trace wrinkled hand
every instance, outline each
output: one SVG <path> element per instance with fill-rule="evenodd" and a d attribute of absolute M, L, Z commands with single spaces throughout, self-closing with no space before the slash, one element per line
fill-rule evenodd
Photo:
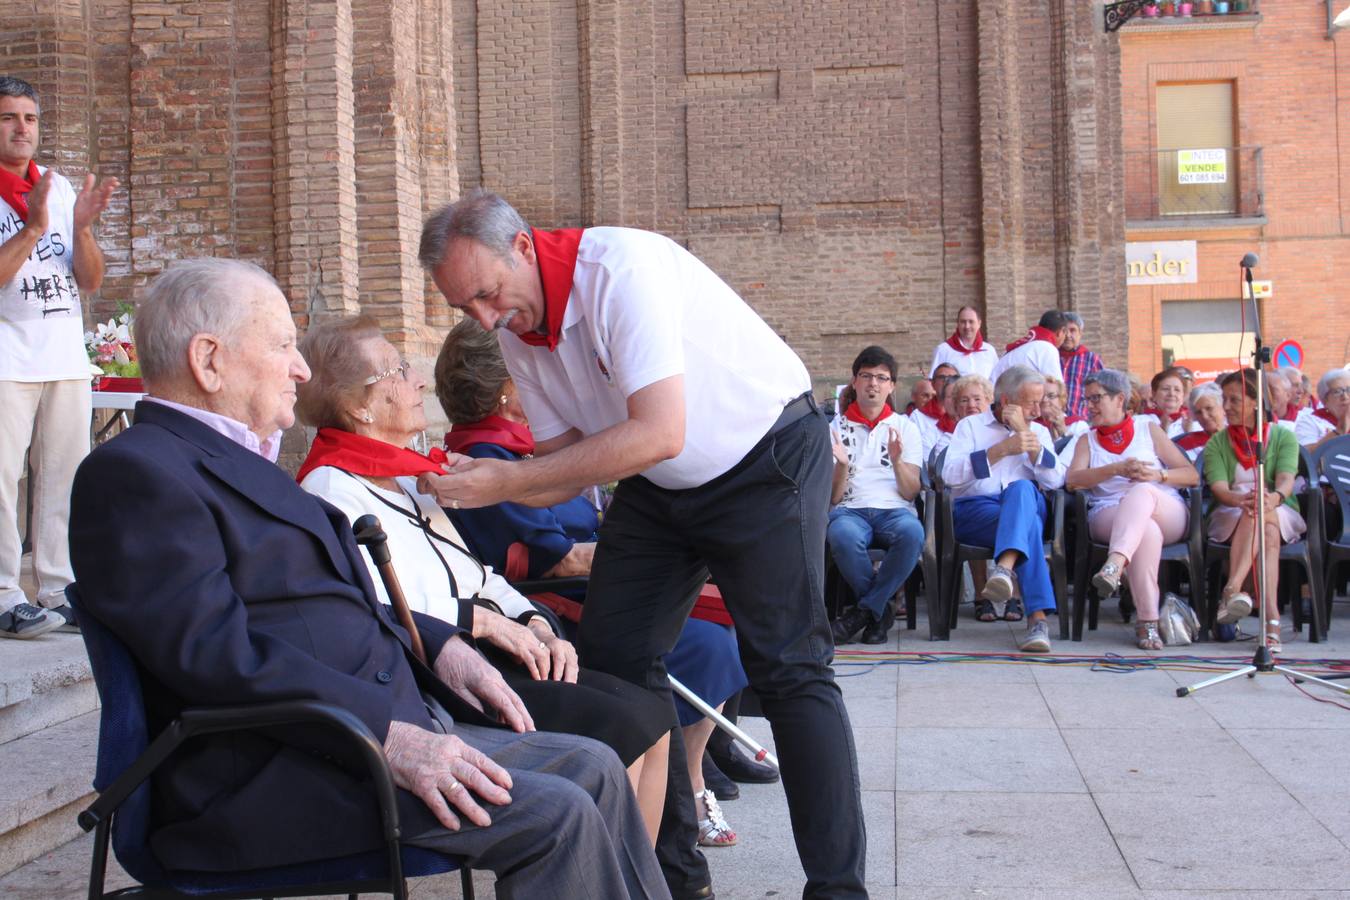
<path fill-rule="evenodd" d="M 542 575 L 548 578 L 564 578 L 584 576 L 588 576 L 591 572 L 596 544 L 592 542 L 576 542 L 565 557 Z"/>
<path fill-rule="evenodd" d="M 498 647 L 525 666 L 533 680 L 548 680 L 552 658 L 546 646 L 530 628 L 493 611 L 479 608 L 475 610 L 473 633 L 475 638 L 481 638 Z"/>
<path fill-rule="evenodd" d="M 903 447 L 898 430 L 893 426 L 889 426 L 888 449 L 889 456 L 892 466 L 898 466 L 901 462 Z"/>
<path fill-rule="evenodd" d="M 32 229 L 39 235 L 45 234 L 49 225 L 49 219 L 47 202 L 54 176 L 54 170 L 49 168 L 42 176 L 26 196 L 28 211 L 25 229 Z"/>
<path fill-rule="evenodd" d="M 98 183 L 94 173 L 87 173 L 82 191 L 78 194 L 73 211 L 73 226 L 77 232 L 90 228 L 108 205 L 112 193 L 119 185 L 118 179 L 109 176 Z"/>
<path fill-rule="evenodd" d="M 1012 431 L 1021 433 L 1029 430 L 1024 410 L 1019 406 L 1012 403 L 1002 407 L 1002 413 L 1003 423 Z"/>
<path fill-rule="evenodd" d="M 1034 464 L 1042 449 L 1042 445 L 1036 435 L 1029 431 L 1016 431 L 998 444 L 1002 449 L 1003 455 L 1010 457 L 1026 452 Z"/>
<path fill-rule="evenodd" d="M 832 454 L 835 461 L 839 464 L 847 467 L 850 462 L 847 450 L 842 443 L 837 433 L 831 430 Z"/>
<path fill-rule="evenodd" d="M 543 643 L 551 659 L 548 673 L 553 680 L 576 684 L 579 670 L 578 658 L 575 648 L 570 642 L 555 635 L 545 621 L 538 616 L 529 621 L 529 628 L 538 640 Z"/>
<path fill-rule="evenodd" d="M 478 459 L 456 454 L 449 454 L 449 460 L 443 467 L 444 473 L 427 472 L 419 476 L 417 484 L 419 491 L 435 496 L 439 505 L 453 509 L 490 506 L 513 498 L 512 462 L 498 459 Z"/>
<path fill-rule="evenodd" d="M 503 723 L 516 732 L 534 731 L 535 727 L 532 718 L 519 697 L 505 682 L 500 674 L 488 662 L 463 640 L 456 636 L 448 641 L 434 662 L 434 670 L 437 676 L 465 702 L 482 711 L 492 710 L 498 713 Z"/>
<path fill-rule="evenodd" d="M 437 734 L 404 722 L 391 722 L 383 747 L 396 785 L 418 796 L 448 830 L 459 830 L 460 820 L 450 809 L 451 804 L 473 824 L 483 827 L 491 825 L 491 818 L 475 799 L 474 794 L 493 805 L 510 804 L 512 781 L 508 772 L 480 751 L 468 745 L 452 734 Z"/>

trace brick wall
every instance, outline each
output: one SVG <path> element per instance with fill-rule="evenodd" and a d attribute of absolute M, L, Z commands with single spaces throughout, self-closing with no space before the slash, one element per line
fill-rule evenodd
<path fill-rule="evenodd" d="M 1350 52 L 1343 64 L 1338 50 L 1349 38 L 1343 34 L 1328 41 L 1323 4 L 1263 3 L 1259 25 L 1221 30 L 1190 27 L 1159 31 L 1146 25 L 1129 26 L 1122 32 L 1121 51 L 1124 145 L 1127 152 L 1143 154 L 1154 149 L 1158 81 L 1226 80 L 1235 83 L 1236 139 L 1241 146 L 1260 147 L 1265 220 L 1241 227 L 1158 230 L 1131 229 L 1130 240 L 1197 240 L 1198 282 L 1189 285 L 1133 286 L 1129 289 L 1131 328 L 1129 362 L 1136 371 L 1151 373 L 1161 365 L 1161 306 L 1162 301 L 1238 297 L 1238 262 L 1248 250 L 1261 256 L 1255 278 L 1273 281 L 1273 299 L 1263 303 L 1265 338 L 1272 346 L 1287 337 L 1300 341 L 1305 351 L 1305 371 L 1315 379 L 1328 368 L 1350 362 L 1350 317 L 1346 313 L 1350 290 L 1350 243 L 1344 227 L 1350 159 L 1350 103 L 1341 106 L 1342 94 L 1350 102 Z"/>

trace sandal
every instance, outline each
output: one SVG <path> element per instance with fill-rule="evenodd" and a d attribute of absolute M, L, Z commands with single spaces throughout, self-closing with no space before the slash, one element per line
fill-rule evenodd
<path fill-rule="evenodd" d="M 1092 578 L 1092 584 L 1101 599 L 1108 599 L 1118 591 L 1122 575 L 1122 567 L 1114 562 L 1106 562 Z"/>
<path fill-rule="evenodd" d="M 1164 643 L 1159 632 L 1159 624 L 1157 620 L 1139 620 L 1135 627 L 1138 648 L 1142 650 L 1156 651 L 1164 649 Z"/>
<path fill-rule="evenodd" d="M 977 621 L 984 622 L 992 622 L 996 621 L 996 617 L 993 603 L 989 600 L 981 597 L 976 599 L 975 612 L 975 617 Z"/>
<path fill-rule="evenodd" d="M 1273 654 L 1282 652 L 1282 645 L 1280 637 L 1280 628 L 1281 620 L 1277 619 L 1272 619 L 1267 621 L 1266 626 L 1266 642 L 1269 652 Z"/>
<path fill-rule="evenodd" d="M 703 847 L 723 847 L 734 846 L 737 842 L 737 836 L 730 828 L 724 817 L 713 792 L 706 788 L 700 793 L 696 793 L 695 798 L 703 802 L 706 817 L 700 819 L 698 823 L 699 833 L 697 843 Z"/>
<path fill-rule="evenodd" d="M 1216 614 L 1215 622 L 1220 625 L 1235 624 L 1251 612 L 1253 605 L 1252 598 L 1244 592 L 1234 589 L 1225 588 L 1224 592 Z"/>
<path fill-rule="evenodd" d="M 1021 598 L 1013 597 L 1007 602 L 1003 617 L 1004 620 L 1010 622 L 1020 622 L 1024 617 L 1024 612 Z"/>

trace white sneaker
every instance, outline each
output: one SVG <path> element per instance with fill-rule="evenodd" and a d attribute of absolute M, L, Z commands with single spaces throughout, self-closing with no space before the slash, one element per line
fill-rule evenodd
<path fill-rule="evenodd" d="M 1253 606 L 1251 597 L 1244 592 L 1238 592 L 1226 600 L 1222 601 L 1216 615 L 1216 624 L 1226 625 L 1235 623 L 1249 615 Z"/>
<path fill-rule="evenodd" d="M 1048 625 L 1045 619 L 1041 619 L 1029 624 L 1023 638 L 1019 643 L 1019 651 L 1029 653 L 1049 653 L 1051 648 Z"/>

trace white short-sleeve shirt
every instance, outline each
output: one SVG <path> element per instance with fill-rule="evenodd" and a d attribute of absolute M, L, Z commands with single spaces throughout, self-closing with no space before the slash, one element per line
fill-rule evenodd
<path fill-rule="evenodd" d="M 74 248 L 73 209 L 77 195 L 68 180 L 54 172 L 48 200 L 49 227 L 11 281 L 0 285 L 0 381 L 35 382 L 90 378 L 90 363 L 85 349 L 81 299 L 73 272 Z M 0 244 L 10 241 L 24 226 L 24 222 L 8 203 L 0 199 Z"/>
<path fill-rule="evenodd" d="M 575 428 L 587 437 L 627 420 L 627 398 L 640 389 L 677 374 L 684 377 L 686 427 L 683 452 L 641 473 L 660 487 L 676 490 L 699 486 L 732 468 L 769 430 L 789 402 L 811 389 L 809 373 L 798 357 L 732 289 L 691 253 L 662 235 L 636 229 L 601 227 L 586 229 L 581 237 L 571 291 L 556 351 L 528 345 L 508 331 L 499 332 L 500 346 L 536 439 L 543 442 Z"/>
<path fill-rule="evenodd" d="M 944 340 L 936 346 L 929 370 L 929 377 L 943 363 L 953 366 L 961 376 L 976 374 L 989 377 L 999 359 L 998 352 L 990 342 L 984 341 L 978 351 L 962 353 L 955 350 Z"/>
<path fill-rule="evenodd" d="M 922 441 L 917 429 L 907 416 L 893 412 L 871 428 L 864 424 L 847 419 L 841 412 L 834 417 L 831 427 L 845 449 L 849 458 L 847 487 L 838 505 L 858 509 L 876 509 L 905 508 L 915 512 L 915 504 L 901 496 L 889 452 L 890 432 L 892 428 L 898 433 L 901 445 L 901 461 L 922 469 L 924 461 Z"/>
<path fill-rule="evenodd" d="M 1026 366 L 1045 376 L 1063 380 L 1063 373 L 1059 351 L 1051 342 L 1042 340 L 1031 340 L 1008 351 L 999 359 L 989 376 L 990 380 L 996 382 L 999 376 L 1010 367 L 1016 365 Z"/>

